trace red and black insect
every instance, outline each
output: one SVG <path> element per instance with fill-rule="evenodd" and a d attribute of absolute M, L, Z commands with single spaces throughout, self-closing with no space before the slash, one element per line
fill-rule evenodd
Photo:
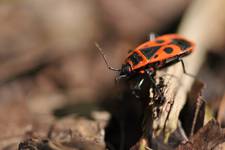
<path fill-rule="evenodd" d="M 182 63 L 183 70 L 185 74 L 189 74 L 185 71 L 184 63 L 182 59 L 185 56 L 189 55 L 193 50 L 195 46 L 195 44 L 182 36 L 177 34 L 168 34 L 160 36 L 156 37 L 152 34 L 150 40 L 140 45 L 136 48 L 133 50 L 128 52 L 128 55 L 126 59 L 125 58 L 125 62 L 122 66 L 121 69 L 117 69 L 113 68 L 109 65 L 103 52 L 97 43 L 96 46 L 98 48 L 102 55 L 106 63 L 106 64 L 110 70 L 118 71 L 120 72 L 118 78 L 117 76 L 117 80 L 123 78 L 129 79 L 133 75 L 140 73 L 142 73 L 140 74 L 146 73 L 153 79 L 154 76 L 157 70 L 171 65 L 175 63 L 180 62 Z"/>
<path fill-rule="evenodd" d="M 191 76 L 190 74 L 186 73 L 184 63 L 182 58 L 188 55 L 194 50 L 195 44 L 182 36 L 177 34 L 169 34 L 156 37 L 151 33 L 150 40 L 140 45 L 131 51 L 129 51 L 124 63 L 120 69 L 116 69 L 110 66 L 100 46 L 96 42 L 96 46 L 99 50 L 107 66 L 111 70 L 120 72 L 116 79 L 117 80 L 125 79 L 129 86 L 129 91 L 131 91 L 134 96 L 142 101 L 146 110 L 151 111 L 152 116 L 149 116 L 149 113 L 144 113 L 145 115 L 143 120 L 143 124 L 148 126 L 149 128 L 143 127 L 143 133 L 147 137 L 150 142 L 152 135 L 149 129 L 152 124 L 147 121 L 160 117 L 162 110 L 160 107 L 164 105 L 166 101 L 166 96 L 165 98 L 164 92 L 167 86 L 164 82 L 162 77 L 159 78 L 159 82 L 157 84 L 155 77 L 156 71 L 163 68 L 170 66 L 176 63 L 181 62 L 184 73 Z M 130 86 L 129 81 L 135 81 L 135 84 Z M 147 108 L 145 107 L 150 107 L 151 109 Z M 169 117 L 169 111 L 167 115 Z M 171 105 L 172 108 L 173 101 Z"/>

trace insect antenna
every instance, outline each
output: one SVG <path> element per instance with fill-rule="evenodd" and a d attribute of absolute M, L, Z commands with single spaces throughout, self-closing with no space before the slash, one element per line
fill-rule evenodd
<path fill-rule="evenodd" d="M 95 45 L 99 51 L 104 60 L 106 65 L 108 68 L 109 69 L 115 71 L 121 71 L 121 69 L 117 69 L 110 66 L 106 57 L 102 49 L 96 41 L 95 44 Z"/>

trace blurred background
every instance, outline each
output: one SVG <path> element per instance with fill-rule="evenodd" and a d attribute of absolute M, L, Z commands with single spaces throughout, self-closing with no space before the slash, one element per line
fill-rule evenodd
<path fill-rule="evenodd" d="M 94 45 L 95 41 L 99 43 L 103 49 L 112 66 L 120 68 L 129 49 L 132 49 L 142 42 L 146 41 L 150 32 L 161 34 L 176 32 L 184 17 L 188 17 L 185 12 L 197 7 L 199 11 L 195 13 L 196 16 L 200 15 L 208 21 L 204 27 L 200 27 L 202 31 L 208 32 L 208 26 L 212 24 L 215 25 L 211 32 L 216 34 L 210 34 L 204 36 L 210 36 L 210 42 L 206 40 L 207 48 L 207 54 L 198 76 L 206 85 L 204 92 L 204 97 L 212 107 L 214 112 L 224 121 L 225 110 L 218 109 L 221 105 L 225 106 L 225 13 L 221 6 L 222 1 L 216 1 L 212 2 L 201 0 L 166 0 L 162 1 L 148 0 L 125 0 L 121 1 L 101 0 L 9 0 L 1 0 L 0 3 L 0 134 L 0 142 L 10 138 L 23 136 L 26 131 L 31 128 L 41 130 L 54 121 L 57 117 L 76 113 L 81 114 L 85 114 L 91 110 L 98 109 L 98 104 L 102 99 L 110 101 L 111 95 L 115 95 L 114 80 L 116 73 L 108 70 L 102 58 Z M 217 16 L 209 15 L 212 14 L 211 9 L 206 9 L 213 4 L 218 11 Z M 35 121 L 39 126 L 35 127 Z M 3 147 L 8 144 L 2 144 Z M 197 26 L 195 30 L 199 30 Z"/>

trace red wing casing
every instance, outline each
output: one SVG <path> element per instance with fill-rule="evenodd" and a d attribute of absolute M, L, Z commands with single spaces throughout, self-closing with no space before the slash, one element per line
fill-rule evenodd
<path fill-rule="evenodd" d="M 135 49 L 131 52 L 128 55 L 128 56 L 125 62 L 130 64 L 133 71 L 134 70 L 143 67 L 148 64 L 151 64 L 157 62 L 161 62 L 167 60 L 172 59 L 175 57 L 182 57 L 187 55 L 191 53 L 195 46 L 192 42 L 183 37 L 183 36 L 175 34 L 168 34 L 166 35 L 160 36 L 151 41 L 146 42 L 142 44 Z"/>

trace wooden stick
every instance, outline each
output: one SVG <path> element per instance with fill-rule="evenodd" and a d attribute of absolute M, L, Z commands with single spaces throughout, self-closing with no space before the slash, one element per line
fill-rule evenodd
<path fill-rule="evenodd" d="M 193 40 L 196 44 L 196 48 L 192 54 L 184 59 L 184 61 L 187 72 L 196 75 L 201 67 L 204 61 L 206 56 L 207 50 L 217 43 L 217 29 L 221 29 L 220 27 L 225 21 L 225 0 L 210 1 L 212 0 L 197 0 L 192 3 L 184 17 L 182 21 L 178 30 L 178 33 L 183 35 L 189 39 Z M 184 105 L 186 101 L 186 97 L 188 92 L 189 92 L 194 80 L 188 76 L 184 75 L 183 73 L 181 64 L 177 63 L 176 65 L 169 67 L 166 71 L 167 74 L 171 74 L 177 77 L 175 78 L 167 75 L 164 79 L 166 84 L 168 85 L 166 93 L 165 93 L 167 100 L 166 104 L 164 104 L 163 111 L 161 117 L 153 122 L 153 127 L 155 131 L 156 136 L 162 133 L 164 125 L 166 124 L 165 129 L 165 141 L 167 141 L 171 133 L 177 128 L 179 116 L 180 112 Z M 171 109 L 170 103 L 173 102 L 173 106 Z M 170 114 L 168 114 L 168 109 L 170 110 Z M 159 72 L 159 76 L 163 75 Z"/>

